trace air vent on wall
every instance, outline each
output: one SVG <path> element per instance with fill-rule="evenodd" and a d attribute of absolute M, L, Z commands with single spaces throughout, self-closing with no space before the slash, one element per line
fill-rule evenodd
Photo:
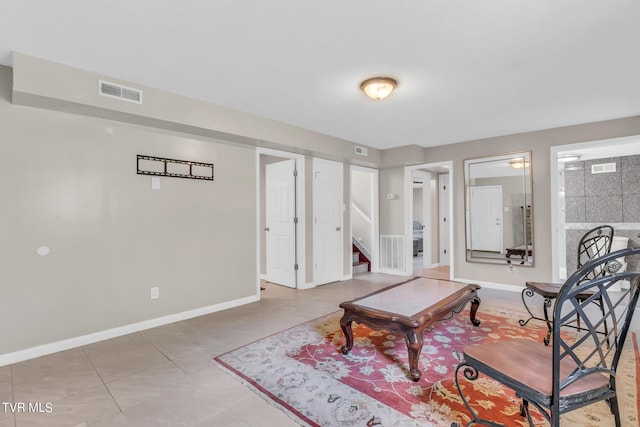
<path fill-rule="evenodd" d="M 104 96 L 121 99 L 123 100 L 140 104 L 142 103 L 142 91 L 135 89 L 112 83 L 100 80 L 99 83 L 99 94 Z"/>
<path fill-rule="evenodd" d="M 358 146 L 356 146 L 355 149 L 355 153 L 363 156 L 367 156 L 368 154 L 368 149 L 364 147 Z"/>
<path fill-rule="evenodd" d="M 591 173 L 594 174 L 605 173 L 609 173 L 616 172 L 616 164 L 614 161 L 614 163 L 592 164 L 591 167 Z"/>

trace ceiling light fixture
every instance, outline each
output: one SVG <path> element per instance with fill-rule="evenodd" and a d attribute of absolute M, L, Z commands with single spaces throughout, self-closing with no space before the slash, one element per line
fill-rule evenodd
<path fill-rule="evenodd" d="M 521 169 L 525 168 L 529 166 L 529 162 L 525 162 L 524 158 L 516 158 L 509 161 L 510 166 L 515 169 Z"/>
<path fill-rule="evenodd" d="M 576 161 L 580 159 L 580 155 L 576 155 L 570 154 L 568 155 L 563 155 L 558 157 L 558 162 L 564 163 Z"/>
<path fill-rule="evenodd" d="M 397 85 L 397 81 L 391 78 L 387 77 L 376 77 L 365 80 L 360 87 L 369 98 L 376 100 L 380 100 L 385 98 L 390 95 Z"/>

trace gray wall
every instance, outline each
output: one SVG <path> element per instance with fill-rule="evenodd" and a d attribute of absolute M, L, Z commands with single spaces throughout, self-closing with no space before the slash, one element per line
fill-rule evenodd
<path fill-rule="evenodd" d="M 450 176 L 452 189 L 454 230 L 453 243 L 455 247 L 452 255 L 456 278 L 479 282 L 510 284 L 520 287 L 528 280 L 537 281 L 550 281 L 552 277 L 551 218 L 550 147 L 561 145 L 636 135 L 640 135 L 640 116 L 498 137 L 426 148 L 422 157 L 404 147 L 397 150 L 388 150 L 382 153 L 383 168 L 380 173 L 380 213 L 381 217 L 380 234 L 404 234 L 404 165 L 453 161 L 453 170 Z M 467 262 L 465 255 L 463 160 L 522 151 L 532 151 L 533 204 L 534 208 L 533 219 L 534 239 L 536 251 L 534 267 L 516 267 L 511 273 L 506 265 L 499 265 Z M 402 162 L 400 153 L 412 153 L 411 162 Z M 401 195 L 397 200 L 385 200 L 388 191 Z"/>
<path fill-rule="evenodd" d="M 2 166 L 0 170 L 0 237 L 0 270 L 2 323 L 10 329 L 0 343 L 0 355 L 37 346 L 244 298 L 256 296 L 255 225 L 256 220 L 255 149 L 108 120 L 10 104 L 11 69 L 0 66 L 0 133 Z M 215 181 L 207 181 L 162 177 L 160 190 L 151 190 L 151 177 L 136 174 L 136 154 L 215 163 Z M 51 254 L 43 257 L 35 254 L 39 246 L 49 246 Z M 154 286 L 160 287 L 160 299 L 151 300 L 149 289 Z"/>
<path fill-rule="evenodd" d="M 141 328 L 174 316 L 187 316 L 258 299 L 256 256 L 256 146 L 279 149 L 305 155 L 306 170 L 311 171 L 312 156 L 344 162 L 346 172 L 349 164 L 374 166 L 380 163 L 380 151 L 369 147 L 368 157 L 356 155 L 350 142 L 127 82 L 16 53 L 13 68 L 0 67 L 0 137 L 2 141 L 2 205 L 0 223 L 2 240 L 0 266 L 3 284 L 8 284 L 0 303 L 4 321 L 16 326 L 0 346 L 0 356 L 36 348 L 42 345 L 76 339 L 118 328 Z M 151 190 L 150 178 L 135 174 L 135 154 L 215 163 L 215 182 L 161 177 L 161 190 Z M 144 90 L 144 104 L 140 105 L 99 96 L 97 92 L 99 78 Z M 312 180 L 305 182 L 307 216 L 312 215 Z M 350 243 L 345 236 L 345 274 L 350 273 Z M 312 221 L 306 221 L 307 248 L 312 248 Z M 51 248 L 50 256 L 35 256 L 36 247 L 45 245 Z M 161 298 L 150 301 L 149 290 L 158 285 Z M 313 252 L 306 250 L 306 266 L 312 266 Z M 345 200 L 349 200 L 348 176 L 345 172 Z M 306 268 L 306 282 L 312 282 L 312 268 Z"/>

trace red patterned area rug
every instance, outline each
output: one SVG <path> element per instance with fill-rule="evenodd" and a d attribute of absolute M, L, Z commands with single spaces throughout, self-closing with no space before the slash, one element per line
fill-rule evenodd
<path fill-rule="evenodd" d="M 339 326 L 340 313 L 335 313 L 270 336 L 217 357 L 213 361 L 300 424 L 311 426 L 449 426 L 455 421 L 465 425 L 470 418 L 458 394 L 454 381 L 455 370 L 465 346 L 483 342 L 514 337 L 524 337 L 541 342 L 546 331 L 544 324 L 531 322 L 523 328 L 517 324 L 521 314 L 503 311 L 488 313 L 481 307 L 478 317 L 483 323 L 478 327 L 471 326 L 467 310 L 436 326 L 425 335 L 419 365 L 423 375 L 417 383 L 409 380 L 407 347 L 403 336 L 354 324 L 354 347 L 348 355 L 342 355 L 338 350 L 345 340 Z M 471 394 L 471 402 L 480 414 L 509 426 L 527 426 L 526 420 L 519 416 L 519 401 L 511 390 L 483 376 L 472 383 L 462 379 L 467 395 Z M 638 426 L 637 373 L 638 347 L 635 334 L 631 334 L 625 348 L 618 375 L 618 398 L 625 426 Z M 605 403 L 598 403 L 562 416 L 562 424 L 570 426 L 614 426 L 614 420 Z M 540 414 L 536 414 L 537 425 L 547 425 Z"/>

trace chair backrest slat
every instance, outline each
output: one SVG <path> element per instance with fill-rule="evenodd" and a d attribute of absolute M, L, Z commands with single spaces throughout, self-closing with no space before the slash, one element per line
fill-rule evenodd
<path fill-rule="evenodd" d="M 553 354 L 554 396 L 559 396 L 563 389 L 590 375 L 608 375 L 611 383 L 615 385 L 615 375 L 623 347 L 640 294 L 638 283 L 640 279 L 640 272 L 634 271 L 619 273 L 609 273 L 606 264 L 618 258 L 640 254 L 640 248 L 632 249 L 628 248 L 601 256 L 586 263 L 567 280 L 559 292 L 554 305 L 553 344 Z M 560 367 L 564 359 L 570 360 L 576 367 L 572 373 L 560 373 Z M 581 326 L 575 333 L 570 333 L 562 326 L 579 318 Z M 627 281 L 631 284 L 628 289 L 618 290 L 621 281 Z"/>

